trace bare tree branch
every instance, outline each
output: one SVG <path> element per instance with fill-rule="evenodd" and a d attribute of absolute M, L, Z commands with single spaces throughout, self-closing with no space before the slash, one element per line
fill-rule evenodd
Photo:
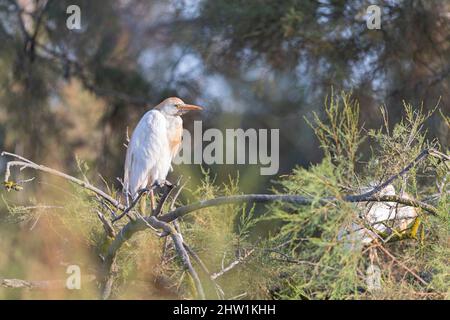
<path fill-rule="evenodd" d="M 5 175 L 5 181 L 8 181 L 10 176 L 10 169 L 15 166 L 20 167 L 20 171 L 26 168 L 30 168 L 39 171 L 45 172 L 62 178 L 72 182 L 86 189 L 91 191 L 100 196 L 106 200 L 114 206 L 120 210 L 125 210 L 125 206 L 119 202 L 111 196 L 100 189 L 84 181 L 64 173 L 51 168 L 47 167 L 43 165 L 39 165 L 29 160 L 15 154 L 7 152 L 2 152 L 0 156 L 10 156 L 19 159 L 19 161 L 8 161 L 6 166 Z"/>
<path fill-rule="evenodd" d="M 275 202 L 286 203 L 290 203 L 298 205 L 310 205 L 314 202 L 320 205 L 325 205 L 339 200 L 335 198 L 324 198 L 317 201 L 300 195 L 280 195 L 258 194 L 250 194 L 246 195 L 226 196 L 207 200 L 200 201 L 196 203 L 177 208 L 159 217 L 160 221 L 170 222 L 192 212 L 202 209 L 215 206 L 232 204 L 255 203 L 270 203 Z M 422 209 L 433 215 L 437 215 L 437 209 L 426 203 L 416 200 L 394 195 L 390 196 L 373 196 L 354 195 L 348 196 L 342 198 L 342 201 L 349 202 L 396 202 L 408 206 L 417 207 Z"/>
<path fill-rule="evenodd" d="M 189 256 L 183 244 L 183 240 L 179 233 L 175 229 L 174 227 L 167 223 L 159 221 L 156 217 L 152 216 L 148 219 L 154 227 L 161 229 L 170 234 L 174 243 L 176 250 L 178 254 L 181 258 L 185 267 L 188 271 L 192 278 L 194 282 L 199 298 L 203 300 L 205 299 L 205 296 L 202 284 L 197 274 L 190 261 Z"/>
<path fill-rule="evenodd" d="M 96 210 L 96 213 L 98 217 L 102 223 L 105 231 L 108 236 L 112 238 L 113 238 L 116 236 L 116 232 L 113 226 L 109 220 L 105 218 L 103 214 L 98 210 Z"/>

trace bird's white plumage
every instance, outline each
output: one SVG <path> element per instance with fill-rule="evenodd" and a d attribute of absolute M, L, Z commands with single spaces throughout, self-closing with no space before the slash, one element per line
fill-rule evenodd
<path fill-rule="evenodd" d="M 158 110 L 154 109 L 147 112 L 139 122 L 133 133 L 128 146 L 125 163 L 124 186 L 125 190 L 134 198 L 139 190 L 147 187 L 147 185 L 151 185 L 155 182 L 162 182 L 166 179 L 170 166 L 172 160 L 168 138 L 168 122 L 165 116 Z"/>
<path fill-rule="evenodd" d="M 391 227 L 400 231 L 406 229 L 413 221 L 417 215 L 415 208 L 401 205 L 391 202 L 376 202 L 368 204 L 361 202 L 357 207 L 360 212 L 358 221 L 353 221 L 349 227 L 340 230 L 339 239 L 345 239 L 353 248 L 353 244 L 357 246 L 371 243 L 378 236 L 371 230 L 367 229 L 364 225 L 365 224 L 371 227 L 374 231 L 381 232 L 389 232 Z M 388 185 L 378 193 L 379 196 L 390 195 L 396 195 L 395 189 L 392 185 Z M 375 185 L 361 189 L 362 193 L 370 191 Z M 405 193 L 401 193 L 401 196 L 405 198 L 409 198 L 409 195 Z"/>
<path fill-rule="evenodd" d="M 165 183 L 173 159 L 179 151 L 181 145 L 183 129 L 181 116 L 190 110 L 202 110 L 202 108 L 194 105 L 186 104 L 180 99 L 176 97 L 172 97 L 166 99 L 144 115 L 136 127 L 129 142 L 126 156 L 124 172 L 124 192 L 128 204 L 129 196 L 135 199 L 139 190 L 150 187 L 155 183 L 161 185 Z M 154 203 L 153 190 L 149 190 L 153 207 Z"/>
<path fill-rule="evenodd" d="M 358 218 L 351 222 L 350 225 L 343 228 L 339 231 L 338 239 L 344 242 L 346 250 L 360 250 L 363 246 L 371 243 L 378 238 L 377 232 L 390 232 L 392 227 L 400 231 L 406 229 L 414 220 L 418 216 L 415 208 L 407 206 L 401 206 L 391 202 L 373 202 L 371 203 L 360 203 L 356 206 L 358 213 Z M 382 289 L 381 272 L 380 267 L 376 265 L 372 256 L 366 271 L 366 283 L 368 291 L 376 291 Z M 377 193 L 380 196 L 396 195 L 396 191 L 393 185 L 388 185 Z M 362 188 L 361 193 L 371 191 L 377 184 L 371 183 L 369 187 Z M 376 250 L 369 247 L 369 255 L 376 257 Z M 408 194 L 403 191 L 400 195 L 405 198 L 409 198 Z"/>

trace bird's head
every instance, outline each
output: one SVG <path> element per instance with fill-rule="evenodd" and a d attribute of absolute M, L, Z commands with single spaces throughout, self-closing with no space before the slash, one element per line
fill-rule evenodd
<path fill-rule="evenodd" d="M 179 98 L 175 97 L 171 97 L 166 99 L 158 105 L 155 108 L 159 110 L 163 113 L 170 116 L 180 116 L 191 110 L 202 110 L 202 108 L 198 106 L 194 105 L 186 104 Z"/>

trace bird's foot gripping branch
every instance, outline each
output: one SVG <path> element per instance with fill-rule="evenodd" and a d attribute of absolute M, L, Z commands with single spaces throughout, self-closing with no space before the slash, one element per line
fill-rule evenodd
<path fill-rule="evenodd" d="M 381 183 L 367 191 L 360 194 L 316 199 L 307 196 L 284 194 L 254 194 L 225 196 L 201 201 L 184 206 L 176 207 L 176 201 L 183 187 L 179 181 L 171 188 L 166 188 L 155 208 L 148 214 L 140 212 L 135 206 L 148 190 L 141 190 L 137 198 L 127 207 L 112 195 L 93 185 L 86 180 L 82 180 L 43 165 L 37 164 L 21 156 L 3 151 L 2 155 L 11 159 L 6 163 L 5 180 L 4 184 L 7 190 L 21 190 L 24 183 L 32 181 L 27 180 L 16 183 L 11 180 L 11 168 L 18 167 L 22 172 L 25 168 L 35 170 L 62 178 L 71 182 L 86 190 L 93 198 L 105 208 L 105 212 L 95 211 L 99 221 L 103 226 L 105 233 L 111 240 L 106 252 L 102 258 L 102 266 L 100 275 L 97 279 L 101 284 L 101 297 L 105 299 L 109 298 L 113 291 L 114 280 L 118 271 L 116 260 L 119 249 L 138 232 L 149 229 L 160 237 L 168 237 L 172 240 L 173 248 L 191 279 L 198 298 L 205 299 L 204 278 L 208 281 L 210 286 L 215 289 L 216 294 L 219 299 L 225 298 L 225 294 L 217 279 L 250 257 L 256 248 L 249 251 L 227 266 L 222 263 L 222 270 L 211 272 L 195 251 L 184 240 L 176 220 L 201 209 L 223 205 L 251 203 L 274 204 L 294 206 L 298 207 L 307 206 L 326 206 L 333 203 L 338 204 L 342 202 L 355 203 L 392 203 L 420 209 L 424 213 L 432 215 L 438 215 L 437 209 L 429 203 L 400 195 L 389 195 L 381 192 L 394 181 L 403 177 L 420 163 L 431 157 L 440 161 L 448 161 L 450 157 L 433 149 L 425 149 L 412 161 L 398 172 L 387 178 Z M 375 226 L 363 226 L 367 230 L 374 232 L 376 237 L 383 237 L 383 232 L 378 232 Z M 196 272 L 192 259 L 202 272 L 202 277 Z M 125 217 L 129 220 L 125 224 L 121 219 Z M 109 218 L 107 211 L 111 213 Z"/>

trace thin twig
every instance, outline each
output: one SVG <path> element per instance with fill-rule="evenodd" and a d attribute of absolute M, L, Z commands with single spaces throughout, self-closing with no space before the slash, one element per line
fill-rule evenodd
<path fill-rule="evenodd" d="M 129 213 L 135 206 L 139 201 L 146 193 L 150 191 L 149 189 L 140 189 L 137 196 L 127 208 L 118 216 L 113 219 L 112 222 L 113 223 L 119 220 Z"/>
<path fill-rule="evenodd" d="M 72 182 L 78 185 L 95 193 L 103 198 L 120 210 L 125 210 L 125 206 L 120 203 L 115 199 L 111 196 L 98 188 L 84 181 L 64 173 L 45 166 L 43 165 L 39 165 L 24 158 L 15 154 L 4 152 L 0 153 L 3 156 L 7 155 L 21 160 L 17 161 L 11 161 L 7 162 L 5 173 L 5 181 L 8 181 L 10 174 L 10 169 L 15 166 L 21 167 L 21 170 L 28 168 L 48 173 L 63 178 Z"/>
<path fill-rule="evenodd" d="M 174 189 L 175 187 L 175 185 L 168 185 L 166 189 L 161 197 L 158 202 L 158 204 L 156 208 L 152 213 L 153 216 L 158 217 L 159 213 L 160 214 L 165 203 Z"/>
<path fill-rule="evenodd" d="M 216 291 L 217 295 L 219 299 L 224 299 L 225 295 L 225 294 L 223 290 L 220 286 L 215 280 L 207 267 L 201 259 L 193 249 L 185 243 L 183 243 L 184 246 L 186 250 L 194 259 L 199 265 L 203 271 L 208 277 L 212 283 Z"/>
<path fill-rule="evenodd" d="M 96 210 L 96 213 L 99 219 L 102 223 L 105 231 L 108 236 L 112 238 L 114 238 L 116 235 L 116 231 L 115 231 L 113 226 L 109 220 L 105 218 L 103 214 L 98 210 Z"/>
<path fill-rule="evenodd" d="M 420 282 L 424 285 L 427 286 L 430 284 L 427 282 L 416 273 L 405 265 L 405 264 L 400 261 L 394 256 L 386 249 L 381 245 L 378 245 L 376 248 L 380 249 L 382 251 L 387 255 L 395 262 L 412 275 Z"/>
<path fill-rule="evenodd" d="M 245 253 L 244 256 L 240 257 L 236 260 L 229 264 L 229 265 L 218 272 L 215 273 L 211 275 L 211 278 L 214 280 L 228 272 L 238 265 L 246 260 L 255 250 L 254 248 Z"/>

